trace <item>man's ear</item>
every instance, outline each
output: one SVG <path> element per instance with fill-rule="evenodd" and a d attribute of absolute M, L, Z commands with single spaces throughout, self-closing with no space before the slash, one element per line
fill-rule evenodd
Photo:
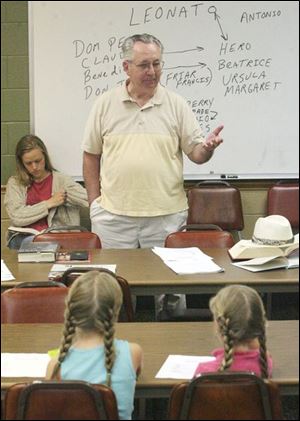
<path fill-rule="evenodd" d="M 128 75 L 129 68 L 129 64 L 127 60 L 124 60 L 122 64 L 124 72 L 125 71 Z"/>

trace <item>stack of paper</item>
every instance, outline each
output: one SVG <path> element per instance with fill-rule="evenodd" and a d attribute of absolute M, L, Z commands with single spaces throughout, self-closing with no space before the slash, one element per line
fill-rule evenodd
<path fill-rule="evenodd" d="M 202 252 L 199 248 L 195 247 L 181 248 L 169 248 L 155 247 L 151 250 L 160 257 L 168 267 L 170 267 L 175 273 L 180 274 L 212 273 L 222 272 L 225 270 L 214 263 L 211 257 Z"/>

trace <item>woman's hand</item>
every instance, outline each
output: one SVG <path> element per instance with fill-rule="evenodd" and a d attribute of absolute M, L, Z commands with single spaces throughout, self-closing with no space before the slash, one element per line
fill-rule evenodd
<path fill-rule="evenodd" d="M 50 199 L 46 200 L 47 208 L 50 209 L 65 204 L 67 199 L 67 192 L 64 190 L 54 193 Z"/>

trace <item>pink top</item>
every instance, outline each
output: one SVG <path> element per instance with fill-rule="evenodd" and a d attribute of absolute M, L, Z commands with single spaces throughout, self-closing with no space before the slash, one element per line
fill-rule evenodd
<path fill-rule="evenodd" d="M 259 360 L 260 356 L 259 349 L 242 352 L 235 352 L 234 355 L 232 364 L 228 370 L 229 371 L 241 371 L 254 372 L 256 375 L 261 376 L 261 372 Z M 200 363 L 195 371 L 194 376 L 196 376 L 201 373 L 218 371 L 224 356 L 224 348 L 217 348 L 212 351 L 212 355 L 216 357 L 216 360 L 204 363 Z M 273 364 L 272 359 L 268 354 L 268 364 L 269 378 L 272 374 Z"/>
<path fill-rule="evenodd" d="M 52 194 L 52 188 L 53 176 L 51 172 L 45 179 L 40 182 L 34 181 L 30 187 L 28 187 L 27 192 L 26 204 L 31 206 L 41 202 L 50 198 Z M 47 216 L 27 226 L 37 230 L 41 231 L 48 228 Z"/>

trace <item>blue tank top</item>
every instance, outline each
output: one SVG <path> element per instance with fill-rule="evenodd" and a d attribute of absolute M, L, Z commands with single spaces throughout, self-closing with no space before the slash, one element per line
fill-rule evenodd
<path fill-rule="evenodd" d="M 129 344 L 127 341 L 115 339 L 114 342 L 116 357 L 112 371 L 111 382 L 111 386 L 116 396 L 119 415 L 120 420 L 131 420 L 133 410 L 136 379 L 136 374 L 132 362 Z M 106 384 L 105 356 L 103 344 L 94 348 L 85 350 L 71 347 L 65 359 L 61 365 L 61 380 L 80 380 L 95 384 Z"/>

